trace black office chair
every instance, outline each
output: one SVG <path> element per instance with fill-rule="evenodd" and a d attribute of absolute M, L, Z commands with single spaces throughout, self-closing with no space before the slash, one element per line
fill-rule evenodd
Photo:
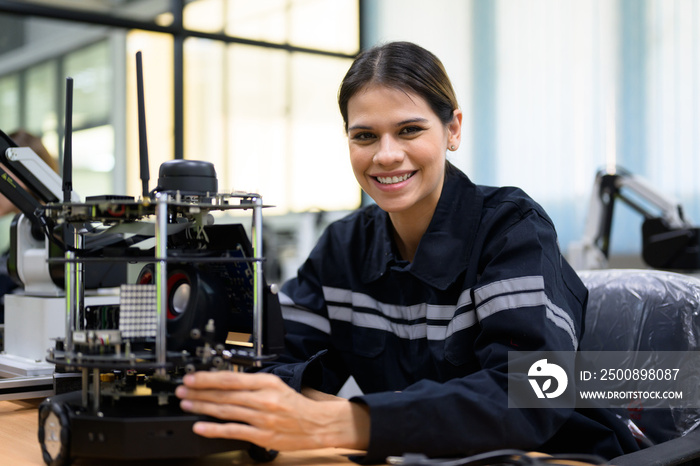
<path fill-rule="evenodd" d="M 584 333 L 581 343 L 581 351 L 700 351 L 700 279 L 676 273 L 654 270 L 611 269 L 579 272 L 580 276 L 590 291 Z M 635 423 L 654 445 L 637 452 L 618 457 L 610 461 L 611 465 L 619 466 L 700 464 L 700 427 L 700 409 L 680 408 L 642 409 L 634 413 Z M 595 367 L 606 367 L 603 360 Z M 622 416 L 630 414 L 621 411 Z"/>

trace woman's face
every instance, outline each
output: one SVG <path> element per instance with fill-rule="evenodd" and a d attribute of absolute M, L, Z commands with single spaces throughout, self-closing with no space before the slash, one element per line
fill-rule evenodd
<path fill-rule="evenodd" d="M 459 147 L 462 111 L 455 109 L 455 116 L 450 124 L 444 125 L 423 98 L 415 94 L 380 85 L 369 85 L 348 100 L 348 132 L 350 159 L 355 176 L 364 191 L 384 210 L 390 213 L 433 213 L 440 196 L 444 177 L 446 149 Z"/>

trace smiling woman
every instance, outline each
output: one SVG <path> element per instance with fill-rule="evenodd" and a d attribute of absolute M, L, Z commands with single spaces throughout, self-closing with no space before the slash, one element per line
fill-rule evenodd
<path fill-rule="evenodd" d="M 478 451 L 508 448 L 554 452 L 594 453 L 609 458 L 638 448 L 624 423 L 609 411 L 561 405 L 525 410 L 509 406 L 509 363 L 546 352 L 572 352 L 578 349 L 587 290 L 559 252 L 555 228 L 544 210 L 520 189 L 478 186 L 446 160 L 446 152 L 460 145 L 462 115 L 441 62 L 430 52 L 412 43 L 396 42 L 369 49 L 355 60 L 340 87 L 339 104 L 347 132 L 351 163 L 357 181 L 376 202 L 330 225 L 294 279 L 284 284 L 280 296 L 286 328 L 286 353 L 258 373 L 198 373 L 187 375 L 178 391 L 184 409 L 238 422 L 195 424 L 194 430 L 203 436 L 240 438 L 267 448 L 282 450 L 335 446 L 367 450 L 366 462 L 380 462 L 390 455 L 415 452 L 437 457 L 468 455 Z M 333 396 L 351 375 L 365 394 L 347 400 Z M 574 365 L 562 363 L 568 373 Z"/>
<path fill-rule="evenodd" d="M 446 163 L 445 154 L 447 147 L 457 147 L 460 141 L 461 111 L 456 108 L 448 125 L 444 126 L 423 97 L 380 84 L 371 84 L 348 101 L 348 132 L 351 164 L 356 178 L 363 189 L 384 211 L 388 212 L 397 234 L 397 245 L 403 259 L 412 260 L 421 237 L 431 219 L 441 193 Z"/>

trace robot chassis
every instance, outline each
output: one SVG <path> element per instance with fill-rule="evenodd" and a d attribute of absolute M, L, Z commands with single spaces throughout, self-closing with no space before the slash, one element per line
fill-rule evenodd
<path fill-rule="evenodd" d="M 183 458 L 235 450 L 246 450 L 255 461 L 270 461 L 276 454 L 244 441 L 202 438 L 192 432 L 192 424 L 203 417 L 182 412 L 174 391 L 185 373 L 201 370 L 236 370 L 257 366 L 274 357 L 269 350 L 280 341 L 262 330 L 268 315 L 281 318 L 275 288 L 265 285 L 262 264 L 262 199 L 258 194 L 240 193 L 185 197 L 178 193 L 158 192 L 154 198 L 121 201 L 109 199 L 82 203 L 58 203 L 45 206 L 43 215 L 57 224 L 73 225 L 73 245 L 63 257 L 49 260 L 64 263 L 66 290 L 66 336 L 48 351 L 47 361 L 55 363 L 57 372 L 81 372 L 81 389 L 47 398 L 40 406 L 38 434 L 44 461 L 50 465 L 66 465 L 76 457 L 122 459 Z M 113 307 L 91 313 L 84 304 L 83 265 L 88 261 L 111 261 L 148 262 L 141 272 L 138 285 L 128 285 L 121 290 L 121 309 Z M 106 227 L 105 234 L 126 224 L 144 224 L 144 219 L 155 217 L 155 249 L 130 255 L 125 248 L 123 257 L 82 257 L 81 250 L 85 233 L 79 226 L 96 222 Z M 235 232 L 241 240 L 234 251 L 226 249 L 202 250 L 215 226 L 203 226 L 211 211 L 252 210 L 251 246 L 240 224 Z M 145 331 L 129 329 L 123 300 L 130 287 L 145 287 L 151 309 L 145 313 Z M 169 282 L 168 267 L 197 264 L 179 294 Z M 225 304 L 252 305 L 252 310 L 229 312 L 215 297 L 217 292 L 230 295 Z M 206 281 L 213 276 L 250 288 L 245 290 L 216 287 Z M 233 342 L 227 339 L 230 314 L 239 314 L 233 322 L 244 330 Z M 227 225 L 222 225 L 225 234 L 219 238 L 232 238 Z M 136 322 L 144 322 L 144 315 L 135 315 Z M 119 314 L 119 329 L 112 321 Z"/>

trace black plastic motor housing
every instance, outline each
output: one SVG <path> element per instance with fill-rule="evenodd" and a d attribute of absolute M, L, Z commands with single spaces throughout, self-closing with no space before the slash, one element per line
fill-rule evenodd
<path fill-rule="evenodd" d="M 162 192 L 172 192 L 179 191 L 184 194 L 203 195 L 207 193 L 213 194 L 217 193 L 218 187 L 218 183 L 215 168 L 213 163 L 204 161 L 177 159 L 166 161 L 160 165 L 157 191 Z"/>

